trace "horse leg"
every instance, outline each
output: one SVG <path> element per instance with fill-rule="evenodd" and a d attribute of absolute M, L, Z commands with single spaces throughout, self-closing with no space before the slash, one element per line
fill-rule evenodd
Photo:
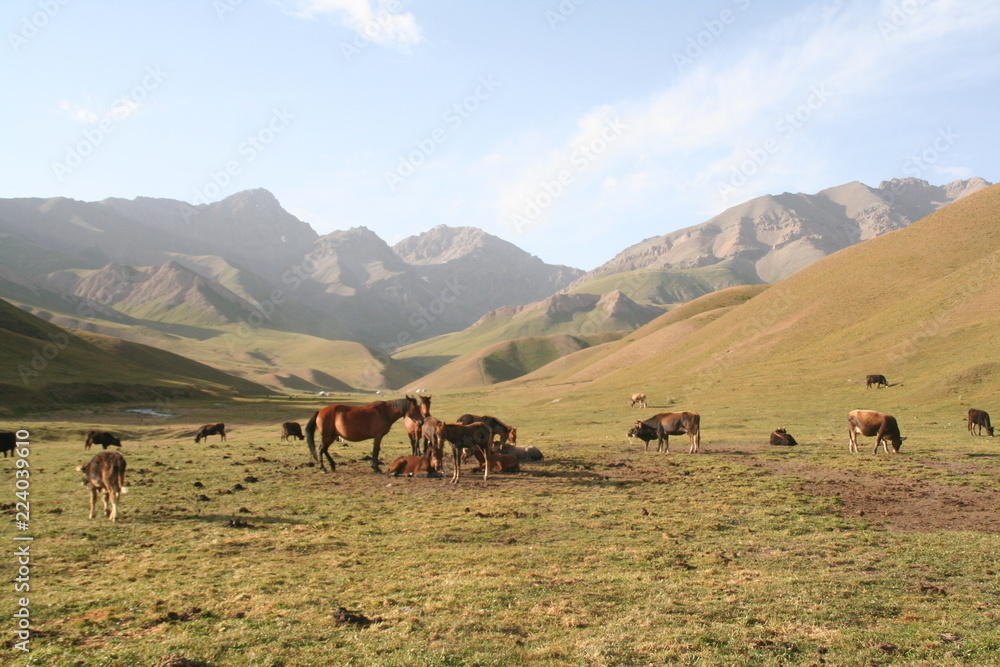
<path fill-rule="evenodd" d="M 373 472 L 377 473 L 381 473 L 378 458 L 380 451 L 380 447 L 382 436 L 375 436 L 373 443 L 373 447 L 371 461 L 371 467 Z"/>
<path fill-rule="evenodd" d="M 451 482 L 457 484 L 460 478 L 461 454 L 461 450 L 456 444 L 452 443 L 454 468 Z"/>

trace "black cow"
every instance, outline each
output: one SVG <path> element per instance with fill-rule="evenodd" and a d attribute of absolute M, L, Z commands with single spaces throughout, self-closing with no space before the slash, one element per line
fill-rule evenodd
<path fill-rule="evenodd" d="M 12 457 L 16 446 L 16 436 L 14 432 L 0 432 L 0 449 L 3 453 L 4 458 L 8 457 L 8 452 L 10 452 Z"/>
<path fill-rule="evenodd" d="M 119 438 L 111 432 L 94 430 L 87 430 L 85 436 L 85 451 L 89 450 L 93 444 L 101 445 L 105 450 L 110 446 L 115 446 L 121 448 L 121 442 Z"/>
<path fill-rule="evenodd" d="M 878 374 L 874 374 L 872 375 L 868 375 L 866 379 L 866 389 L 874 385 L 878 388 L 882 386 L 888 386 L 888 383 L 884 375 Z"/>
<path fill-rule="evenodd" d="M 795 446 L 797 443 L 792 435 L 787 433 L 787 432 L 782 426 L 771 433 L 770 438 L 770 445 L 787 446 Z"/>
<path fill-rule="evenodd" d="M 697 412 L 689 411 L 672 413 L 662 413 L 643 421 L 637 421 L 635 426 L 626 433 L 629 438 L 638 437 L 644 442 L 644 451 L 648 451 L 648 445 L 653 439 L 657 439 L 657 451 L 669 452 L 669 436 L 687 434 L 690 440 L 689 453 L 698 453 L 700 446 L 700 416 Z"/>
<path fill-rule="evenodd" d="M 985 411 L 976 409 L 970 409 L 967 416 L 968 424 L 968 428 L 970 435 L 982 435 L 982 429 L 985 428 L 989 436 L 994 437 L 994 427 L 992 427 L 989 414 Z M 978 428 L 978 433 L 974 432 L 974 428 Z"/>
<path fill-rule="evenodd" d="M 304 440 L 304 437 L 300 423 L 296 422 L 285 422 L 282 426 L 282 431 L 281 440 L 286 441 L 290 438 L 296 438 L 300 440 Z"/>
<path fill-rule="evenodd" d="M 195 442 L 198 443 L 203 438 L 207 439 L 208 435 L 220 435 L 222 441 L 226 441 L 225 424 L 223 423 L 218 423 L 214 424 L 207 424 L 202 427 L 196 435 Z"/>

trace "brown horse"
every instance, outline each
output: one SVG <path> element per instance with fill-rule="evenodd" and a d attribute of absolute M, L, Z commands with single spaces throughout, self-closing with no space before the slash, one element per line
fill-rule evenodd
<path fill-rule="evenodd" d="M 431 395 L 426 396 L 419 396 L 420 404 L 419 408 L 420 412 L 420 419 L 412 419 L 408 414 L 404 416 L 404 425 L 411 443 L 411 456 L 421 456 L 421 451 L 420 444 L 422 437 L 422 426 L 425 419 L 431 416 Z M 425 445 L 424 450 L 428 448 Z"/>
<path fill-rule="evenodd" d="M 338 437 L 353 442 L 374 439 L 370 465 L 375 473 L 381 473 L 378 458 L 382 439 L 390 430 L 392 425 L 406 414 L 413 419 L 419 419 L 419 408 L 415 398 L 407 396 L 393 401 L 379 401 L 363 406 L 357 406 L 338 404 L 329 405 L 314 414 L 306 426 L 306 438 L 313 460 L 319 463 L 320 469 L 326 472 L 323 461 L 324 455 L 330 465 L 331 471 L 335 471 L 335 464 L 328 452 L 329 445 Z M 315 434 L 318 429 L 321 434 L 321 447 L 317 450 L 315 440 Z"/>

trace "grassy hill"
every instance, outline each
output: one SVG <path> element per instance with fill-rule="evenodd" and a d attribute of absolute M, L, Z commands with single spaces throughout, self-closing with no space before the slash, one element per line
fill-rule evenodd
<path fill-rule="evenodd" d="M 87 332 L 69 332 L 23 311 L 0 299 L 0 395 L 6 405 L 25 405 L 84 401 L 139 400 L 158 397 L 215 395 L 220 396 L 251 395 L 268 393 L 265 387 L 171 353 L 131 342 Z"/>

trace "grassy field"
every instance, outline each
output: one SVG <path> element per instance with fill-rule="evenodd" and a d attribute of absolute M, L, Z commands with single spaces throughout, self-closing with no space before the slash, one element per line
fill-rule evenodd
<path fill-rule="evenodd" d="M 746 406 L 703 412 L 703 453 L 688 455 L 686 437 L 671 438 L 671 454 L 646 453 L 623 435 L 636 417 L 677 407 L 655 397 L 646 412 L 582 391 L 519 388 L 515 391 L 435 395 L 433 414 L 450 420 L 467 411 L 494 413 L 518 427 L 520 443 L 539 446 L 547 458 L 486 481 L 468 474 L 457 487 L 446 480 L 373 475 L 362 460 L 371 444 L 334 445 L 337 473 L 325 475 L 309 465 L 305 443 L 278 441 L 280 421 L 306 418 L 320 405 L 304 399 L 101 407 L 3 423 L 31 431 L 31 654 L 21 656 L 5 631 L 3 652 L 22 665 L 167 665 L 181 655 L 196 665 L 991 665 L 1000 661 L 1000 585 L 996 572 L 1000 541 L 1000 460 L 994 440 L 969 437 L 963 425 L 913 417 L 901 423 L 908 440 L 899 456 L 849 454 L 841 408 L 827 405 L 830 417 L 788 428 L 802 443 L 796 448 L 771 448 L 765 439 L 775 424 Z M 129 472 L 118 524 L 87 518 L 87 496 L 74 469 L 94 454 L 82 451 L 82 430 L 96 426 L 122 431 Z M 220 420 L 231 425 L 227 442 L 193 443 L 197 425 Z M 408 451 L 398 423 L 382 447 L 385 462 Z M 8 586 L 0 611 L 11 631 L 18 595 Z M 14 461 L 3 460 L 5 496 L 14 503 Z M 150 406 L 177 416 L 164 418 L 125 412 Z M 5 569 L 12 580 L 17 571 L 8 545 Z"/>

